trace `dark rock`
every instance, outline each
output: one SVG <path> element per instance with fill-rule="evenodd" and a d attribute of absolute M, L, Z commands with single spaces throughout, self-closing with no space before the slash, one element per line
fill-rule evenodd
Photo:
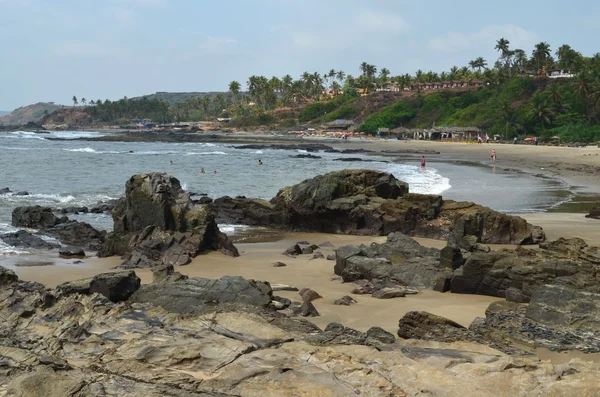
<path fill-rule="evenodd" d="M 302 254 L 302 248 L 297 244 L 295 244 L 295 245 L 287 249 L 283 252 L 283 255 L 292 256 L 298 255 Z"/>
<path fill-rule="evenodd" d="M 92 251 L 97 251 L 101 249 L 106 239 L 106 232 L 97 230 L 89 224 L 84 222 L 70 221 L 65 221 L 57 224 L 51 228 L 47 228 L 44 232 L 56 238 L 64 244 L 81 247 L 85 248 Z"/>
<path fill-rule="evenodd" d="M 213 203 L 214 200 L 212 198 L 208 197 L 201 197 L 198 201 L 199 204 L 209 204 Z"/>
<path fill-rule="evenodd" d="M 85 295 L 90 295 L 94 293 L 99 293 L 115 303 L 127 300 L 140 288 L 141 281 L 133 271 L 122 271 L 124 272 L 108 273 L 99 274 L 93 277 L 64 283 L 56 286 L 57 296 L 65 296 L 77 293 Z"/>
<path fill-rule="evenodd" d="M 302 241 L 300 241 L 295 244 L 302 245 L 310 245 L 310 243 L 308 241 L 304 240 Z"/>
<path fill-rule="evenodd" d="M 588 218 L 596 219 L 600 219 L 600 202 L 596 202 L 589 212 L 585 217 Z"/>
<path fill-rule="evenodd" d="M 349 306 L 358 302 L 351 297 L 346 295 L 339 299 L 336 299 L 333 304 L 336 305 L 342 305 Z"/>
<path fill-rule="evenodd" d="M 30 206 L 28 207 L 18 207 L 13 210 L 12 215 L 12 225 L 18 227 L 24 227 L 40 229 L 46 229 L 54 226 L 60 221 L 53 213 L 51 208 L 38 206 Z"/>
<path fill-rule="evenodd" d="M 210 250 L 218 250 L 227 255 L 239 256 L 239 252 L 224 233 L 220 232 L 214 218 L 208 206 L 193 204 L 189 192 L 183 191 L 178 180 L 163 173 L 133 175 L 126 184 L 126 195 L 118 201 L 112 212 L 114 221 L 114 231 L 107 239 L 98 256 L 124 255 L 123 268 L 150 267 L 165 265 L 183 265 L 189 263 L 197 254 Z"/>
<path fill-rule="evenodd" d="M 77 257 L 81 257 L 82 258 L 86 256 L 84 251 L 82 248 L 68 247 L 64 247 L 59 250 L 59 256 L 67 258 Z"/>
<path fill-rule="evenodd" d="M 301 250 L 301 254 L 312 254 L 313 252 L 313 248 L 309 247 L 302 247 Z"/>
<path fill-rule="evenodd" d="M 355 283 L 358 287 L 354 289 L 352 291 L 353 294 L 372 294 L 375 290 L 375 288 L 372 282 L 368 280 L 356 280 Z"/>
<path fill-rule="evenodd" d="M 7 187 L 0 189 L 0 194 L 7 194 L 11 192 L 11 190 Z"/>
<path fill-rule="evenodd" d="M 323 297 L 315 291 L 308 288 L 302 288 L 304 289 L 300 290 L 299 294 L 304 302 L 310 302 Z"/>
<path fill-rule="evenodd" d="M 252 226 L 261 226 L 280 227 L 284 226 L 285 221 L 283 212 L 275 209 L 274 205 L 264 200 L 259 199 L 233 198 L 226 196 L 215 199 L 209 206 L 215 216 L 215 220 L 220 224 L 240 224 Z M 199 203 L 204 204 L 204 202 Z"/>
<path fill-rule="evenodd" d="M 297 154 L 299 155 L 290 156 L 293 158 L 300 158 L 315 159 L 319 159 L 323 157 L 309 154 Z"/>
<path fill-rule="evenodd" d="M 451 290 L 451 277 L 440 277 L 436 282 L 433 287 L 432 289 L 435 291 L 439 292 L 444 293 Z"/>
<path fill-rule="evenodd" d="M 214 305 L 223 304 L 260 307 L 267 308 L 272 300 L 272 290 L 269 284 L 258 281 L 248 280 L 240 277 L 225 276 L 219 279 L 191 278 L 180 279 L 176 281 L 156 282 L 144 285 L 130 298 L 130 302 L 147 303 L 162 307 L 168 311 L 176 313 L 189 314 L 200 313 L 204 311 L 214 311 Z"/>
<path fill-rule="evenodd" d="M 16 232 L 0 235 L 0 239 L 10 246 L 19 247 L 38 249 L 52 249 L 60 247 L 60 245 L 55 243 L 49 242 L 27 231 L 23 230 L 20 230 Z"/>
<path fill-rule="evenodd" d="M 468 329 L 451 320 L 425 312 L 412 311 L 403 316 L 399 322 L 398 336 L 404 339 L 414 339 L 433 340 L 443 342 L 451 342 L 471 340 Z"/>
<path fill-rule="evenodd" d="M 324 151 L 333 149 L 329 146 L 318 143 L 305 143 L 303 144 L 249 144 L 245 145 L 233 146 L 234 149 L 244 149 L 261 150 L 265 149 L 282 150 L 305 150 L 311 152 L 322 150 Z"/>
<path fill-rule="evenodd" d="M 320 252 L 316 252 L 311 259 L 311 260 L 318 259 L 323 259 L 326 257 Z"/>
<path fill-rule="evenodd" d="M 445 267 L 452 270 L 456 270 L 464 264 L 464 259 L 460 248 L 453 246 L 449 245 L 445 247 L 440 251 L 440 264 Z"/>
<path fill-rule="evenodd" d="M 62 214 L 71 214 L 88 213 L 89 211 L 89 209 L 87 207 L 83 206 L 81 207 L 67 207 L 60 209 L 59 213 L 60 212 Z"/>
<path fill-rule="evenodd" d="M 304 317 L 316 317 L 321 315 L 319 313 L 313 304 L 309 301 L 304 301 L 301 306 L 300 309 L 300 314 Z"/>
<path fill-rule="evenodd" d="M 153 279 L 153 283 L 166 283 L 175 282 L 188 279 L 189 277 L 181 274 L 181 273 L 175 271 L 174 267 L 171 265 L 165 265 L 153 268 L 152 267 Z"/>
<path fill-rule="evenodd" d="M 364 345 L 367 338 L 366 334 L 351 328 L 346 327 L 338 323 L 329 323 L 323 332 L 321 333 L 306 337 L 305 341 L 311 344 L 316 345 Z"/>
<path fill-rule="evenodd" d="M 396 342 L 396 338 L 392 333 L 388 332 L 383 329 L 379 327 L 372 327 L 366 332 L 367 338 L 367 342 L 369 342 L 369 339 L 385 344 L 392 344 Z"/>
<path fill-rule="evenodd" d="M 329 261 L 334 261 L 336 260 L 336 256 L 334 255 L 327 255 L 326 259 Z"/>
<path fill-rule="evenodd" d="M 15 196 L 26 196 L 30 195 L 30 193 L 26 191 L 20 191 L 12 194 Z"/>
<path fill-rule="evenodd" d="M 112 211 L 116 204 L 117 204 L 118 200 L 114 199 L 113 200 L 109 200 L 105 202 L 99 202 L 93 207 L 88 211 L 91 213 L 98 214 Z"/>
<path fill-rule="evenodd" d="M 372 295 L 372 297 L 379 299 L 390 299 L 400 297 L 405 297 L 406 293 L 404 289 L 398 288 L 381 288 L 383 289 L 376 290 Z"/>
<path fill-rule="evenodd" d="M 271 284 L 271 287 L 273 291 L 290 291 L 295 292 L 300 290 L 296 287 L 291 285 L 283 284 Z"/>
<path fill-rule="evenodd" d="M 325 242 L 324 242 L 318 245 L 318 247 L 323 248 L 333 248 L 334 246 L 331 242 L 327 241 Z"/>
<path fill-rule="evenodd" d="M 276 262 L 271 266 L 276 267 L 286 267 L 287 265 L 285 263 L 281 262 L 277 261 L 279 262 Z"/>

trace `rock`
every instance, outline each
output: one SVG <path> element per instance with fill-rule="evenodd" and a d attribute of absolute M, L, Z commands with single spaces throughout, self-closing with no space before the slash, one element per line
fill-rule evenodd
<path fill-rule="evenodd" d="M 56 238 L 64 244 L 81 247 L 93 251 L 97 251 L 101 249 L 106 239 L 106 232 L 97 230 L 89 224 L 84 222 L 70 221 L 62 221 L 54 226 L 44 230 L 44 232 Z"/>
<path fill-rule="evenodd" d="M 244 149 L 261 150 L 265 149 L 280 150 L 294 150 L 292 151 L 304 150 L 308 152 L 316 152 L 322 150 L 324 151 L 333 150 L 333 148 L 324 144 L 316 143 L 289 144 L 288 144 L 249 144 L 245 145 L 231 146 L 235 149 Z"/>
<path fill-rule="evenodd" d="M 173 265 L 166 265 L 158 267 L 152 268 L 153 279 L 153 283 L 166 283 L 175 282 L 188 279 L 189 277 L 181 274 L 181 273 L 175 271 Z"/>
<path fill-rule="evenodd" d="M 432 289 L 435 291 L 439 292 L 444 293 L 451 290 L 451 277 L 440 277 L 436 282 L 433 287 Z"/>
<path fill-rule="evenodd" d="M 30 195 L 30 193 L 26 191 L 19 191 L 12 194 L 15 196 L 26 196 Z"/>
<path fill-rule="evenodd" d="M 368 280 L 356 280 L 355 283 L 358 287 L 354 289 L 352 291 L 353 294 L 372 294 L 375 290 L 375 288 L 372 282 Z"/>
<path fill-rule="evenodd" d="M 287 249 L 283 252 L 283 255 L 289 256 L 293 256 L 302 254 L 302 248 L 297 244 L 295 244 L 295 245 Z"/>
<path fill-rule="evenodd" d="M 69 258 L 76 257 L 80 257 L 82 258 L 86 256 L 84 250 L 81 248 L 70 247 L 67 247 L 59 249 L 59 256 L 62 257 Z"/>
<path fill-rule="evenodd" d="M 271 284 L 271 287 L 273 291 L 291 291 L 293 292 L 298 291 L 300 290 L 296 287 L 291 285 L 283 284 Z"/>
<path fill-rule="evenodd" d="M 0 240 L 7 244 L 11 246 L 38 249 L 52 249 L 60 247 L 59 244 L 47 241 L 27 231 L 23 230 L 18 230 L 17 232 L 0 235 Z"/>
<path fill-rule="evenodd" d="M 310 302 L 323 297 L 315 291 L 308 288 L 304 288 L 298 292 L 304 302 Z"/>
<path fill-rule="evenodd" d="M 358 302 L 351 297 L 346 295 L 339 299 L 336 299 L 333 304 L 336 305 L 342 305 L 349 306 Z"/>
<path fill-rule="evenodd" d="M 216 199 L 210 203 L 209 207 L 215 216 L 215 220 L 220 224 L 240 224 L 252 226 L 259 226 L 282 227 L 285 222 L 283 212 L 276 210 L 273 204 L 261 199 L 233 198 L 226 196 Z M 205 200 L 199 202 L 205 205 Z"/>
<path fill-rule="evenodd" d="M 290 156 L 293 158 L 302 158 L 315 159 L 319 159 L 323 157 L 309 154 L 297 154 L 299 155 Z"/>
<path fill-rule="evenodd" d="M 107 240 L 98 256 L 123 255 L 125 259 L 121 268 L 151 267 L 166 265 L 183 265 L 189 263 L 197 254 L 210 250 L 218 250 L 227 255 L 239 256 L 239 252 L 224 233 L 220 232 L 209 207 L 192 203 L 189 192 L 183 191 L 178 180 L 164 173 L 133 175 L 126 184 L 126 195 L 118 201 L 113 210 L 114 230 Z"/>
<path fill-rule="evenodd" d="M 596 202 L 589 212 L 585 217 L 588 218 L 596 219 L 600 219 L 600 202 Z"/>
<path fill-rule="evenodd" d="M 302 247 L 301 250 L 301 254 L 312 254 L 313 252 L 313 248 L 309 247 Z"/>
<path fill-rule="evenodd" d="M 60 212 L 62 214 L 71 214 L 88 213 L 89 211 L 89 209 L 87 207 L 83 206 L 81 207 L 67 207 L 60 209 L 59 213 Z"/>
<path fill-rule="evenodd" d="M 321 345 L 364 345 L 367 337 L 366 334 L 351 328 L 346 327 L 339 323 L 332 322 L 328 324 L 323 333 L 310 336 L 304 339 L 309 343 L 317 346 Z"/>
<path fill-rule="evenodd" d="M 366 332 L 367 338 L 367 345 L 375 341 L 384 344 L 392 344 L 396 342 L 396 339 L 392 333 L 388 332 L 383 329 L 379 327 L 372 327 Z"/>
<path fill-rule="evenodd" d="M 327 255 L 326 259 L 329 261 L 334 261 L 336 260 L 336 256 L 334 255 Z"/>
<path fill-rule="evenodd" d="M 252 280 L 247 280 L 241 277 L 225 276 L 219 279 L 189 278 L 171 282 L 163 282 L 144 285 L 130 298 L 130 302 L 147 303 L 162 307 L 169 312 L 185 314 L 195 314 L 207 311 L 214 311 L 214 306 L 219 304 L 242 305 L 265 308 L 269 305 L 272 299 L 272 290 L 269 284 Z"/>
<path fill-rule="evenodd" d="M 314 306 L 310 301 L 304 301 L 301 306 L 300 309 L 300 314 L 304 317 L 315 317 L 320 316 L 319 312 L 317 310 Z"/>
<path fill-rule="evenodd" d="M 90 213 L 99 214 L 107 212 L 111 212 L 118 202 L 118 200 L 114 199 L 113 200 L 109 200 L 105 202 L 98 202 L 95 206 L 90 209 L 89 210 Z"/>
<path fill-rule="evenodd" d="M 86 295 L 90 295 L 95 293 L 99 293 L 115 303 L 127 300 L 140 288 L 141 281 L 133 271 L 122 271 L 124 272 L 108 273 L 99 274 L 90 278 L 82 279 L 61 284 L 56 287 L 57 296 L 67 296 L 76 293 Z"/>
<path fill-rule="evenodd" d="M 52 227 L 59 223 L 59 219 L 54 215 L 51 208 L 38 206 L 30 206 L 28 207 L 16 207 L 12 213 L 12 220 L 11 224 L 16 227 L 23 227 L 39 229 L 47 229 Z"/>
<path fill-rule="evenodd" d="M 331 242 L 327 241 L 325 242 L 324 242 L 318 245 L 318 247 L 323 248 L 333 248 L 334 246 Z"/>
<path fill-rule="evenodd" d="M 198 201 L 199 204 L 210 204 L 214 202 L 214 200 L 212 198 L 208 197 L 201 197 Z"/>
<path fill-rule="evenodd" d="M 285 298 L 277 296 L 273 296 L 273 300 L 271 301 L 271 305 L 277 310 L 281 310 L 286 309 L 291 306 L 292 302 L 290 299 Z M 278 302 L 275 305 L 274 302 Z"/>
<path fill-rule="evenodd" d="M 304 240 L 300 241 L 299 241 L 295 244 L 302 245 L 310 245 L 310 243 L 308 241 Z"/>
<path fill-rule="evenodd" d="M 310 260 L 319 259 L 323 259 L 326 257 L 320 252 L 316 252 Z"/>
<path fill-rule="evenodd" d="M 398 336 L 404 339 L 415 339 L 432 340 L 446 342 L 452 342 L 470 340 L 468 329 L 451 320 L 425 312 L 412 311 L 403 316 L 399 322 Z"/>
<path fill-rule="evenodd" d="M 372 297 L 379 299 L 388 299 L 400 297 L 405 297 L 406 293 L 404 289 L 398 288 L 384 288 L 382 289 L 376 290 L 372 295 Z"/>
<path fill-rule="evenodd" d="M 461 249 L 455 246 L 449 245 L 445 247 L 440 251 L 440 261 L 441 265 L 447 268 L 452 270 L 456 270 L 464 264 L 464 260 Z"/>
<path fill-rule="evenodd" d="M 7 187 L 0 189 L 0 194 L 7 194 L 11 192 L 11 190 Z"/>
<path fill-rule="evenodd" d="M 34 261 L 32 262 L 19 262 L 14 264 L 14 266 L 19 267 L 37 267 L 52 266 L 56 264 L 54 262 L 44 261 Z"/>
<path fill-rule="evenodd" d="M 277 261 L 279 262 L 276 262 L 271 266 L 276 267 L 286 267 L 287 265 L 285 263 L 281 262 Z"/>

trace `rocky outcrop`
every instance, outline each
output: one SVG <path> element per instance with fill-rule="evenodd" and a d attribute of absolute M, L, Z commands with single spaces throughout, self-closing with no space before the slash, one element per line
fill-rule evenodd
<path fill-rule="evenodd" d="M 24 230 L 18 230 L 17 232 L 2 234 L 4 235 L 0 235 L 0 239 L 10 246 L 27 248 L 40 249 L 52 249 L 60 247 L 60 245 L 56 243 L 44 240 L 44 239 L 29 232 Z"/>
<path fill-rule="evenodd" d="M 197 254 L 210 250 L 218 250 L 228 255 L 239 256 L 238 251 L 225 234 L 220 232 L 208 205 L 194 203 L 190 198 L 190 194 L 182 189 L 179 180 L 164 173 L 133 175 L 126 184 L 126 194 L 117 204 L 113 210 L 114 230 L 98 255 L 102 256 L 121 255 L 125 257 L 122 268 L 150 267 L 166 265 L 187 265 Z"/>
<path fill-rule="evenodd" d="M 56 286 L 56 296 L 67 296 L 73 294 L 78 294 L 89 295 L 97 293 L 106 297 L 112 302 L 116 303 L 129 299 L 132 294 L 140 288 L 141 281 L 133 271 L 124 271 L 113 273 L 103 273 L 92 277 L 64 283 Z"/>
<path fill-rule="evenodd" d="M 596 219 L 600 219 L 600 202 L 596 202 L 589 212 L 585 217 L 588 218 Z"/>
<path fill-rule="evenodd" d="M 226 196 L 214 200 L 209 206 L 215 216 L 217 223 L 222 224 L 243 224 L 251 226 L 262 226 L 281 227 L 285 224 L 285 220 L 283 212 L 276 210 L 274 205 L 265 200 L 241 198 L 233 198 Z"/>
<path fill-rule="evenodd" d="M 473 389 L 485 396 L 544 396 L 592 395 L 596 393 L 600 364 L 577 360 L 557 366 L 534 359 L 510 357 L 496 350 L 471 342 L 440 343 L 432 341 L 406 341 L 398 345 L 394 336 L 375 326 L 364 333 L 332 322 L 324 331 L 305 321 L 287 318 L 280 314 L 216 311 L 201 315 L 176 316 L 161 308 L 139 303 L 115 304 L 97 294 L 84 295 L 76 293 L 55 297 L 40 284 L 22 282 L 10 271 L 0 267 L 0 336 L 0 393 L 12 396 L 51 397 L 76 396 L 165 397 L 217 396 L 268 397 L 290 395 L 345 397 L 353 395 L 376 396 L 438 395 L 453 396 L 472 395 Z"/>
<path fill-rule="evenodd" d="M 47 207 L 43 207 L 36 205 L 37 206 L 21 207 L 15 208 L 12 213 L 12 225 L 16 227 L 23 227 L 39 229 L 45 229 L 53 227 L 60 222 L 59 218 L 55 216 L 51 208 Z"/>
<path fill-rule="evenodd" d="M 370 280 L 382 285 L 378 289 L 385 287 L 391 287 L 399 285 L 421 288 L 432 288 L 441 279 L 450 278 L 452 274 L 451 270 L 441 265 L 439 260 L 440 252 L 436 249 L 423 247 L 413 239 L 400 233 L 393 233 L 388 236 L 386 243 L 380 244 L 375 243 L 368 247 L 363 245 L 358 247 L 352 246 L 344 246 L 336 250 L 336 263 L 334 267 L 334 273 L 341 276 L 345 282 L 360 280 Z"/>
<path fill-rule="evenodd" d="M 162 307 L 170 312 L 186 314 L 194 314 L 214 310 L 214 306 L 224 304 L 232 305 L 251 306 L 266 308 L 273 299 L 272 290 L 268 283 L 246 279 L 239 277 L 226 276 L 219 279 L 187 278 L 174 271 L 171 264 L 158 269 L 154 274 L 154 283 L 143 285 L 131 298 L 131 302 L 148 303 Z"/>

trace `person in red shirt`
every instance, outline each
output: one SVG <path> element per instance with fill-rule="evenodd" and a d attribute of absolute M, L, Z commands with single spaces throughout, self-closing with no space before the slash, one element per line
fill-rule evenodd
<path fill-rule="evenodd" d="M 425 167 L 426 165 L 425 159 L 423 155 L 421 161 L 421 167 Z"/>

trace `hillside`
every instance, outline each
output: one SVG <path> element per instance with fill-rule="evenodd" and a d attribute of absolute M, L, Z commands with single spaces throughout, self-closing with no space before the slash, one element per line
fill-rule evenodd
<path fill-rule="evenodd" d="M 56 111 L 64 106 L 51 103 L 45 103 L 41 102 L 19 108 L 0 118 L 0 125 L 24 125 L 30 122 L 38 123 L 43 117 Z"/>
<path fill-rule="evenodd" d="M 4 116 L 10 113 L 10 111 L 0 111 L 0 117 Z"/>
<path fill-rule="evenodd" d="M 171 105 L 182 103 L 191 99 L 207 97 L 211 100 L 219 94 L 225 95 L 227 93 L 225 92 L 163 92 L 156 92 L 156 93 L 148 95 L 136 97 L 130 99 L 135 100 L 145 98 L 151 100 L 156 99 L 165 101 Z"/>

